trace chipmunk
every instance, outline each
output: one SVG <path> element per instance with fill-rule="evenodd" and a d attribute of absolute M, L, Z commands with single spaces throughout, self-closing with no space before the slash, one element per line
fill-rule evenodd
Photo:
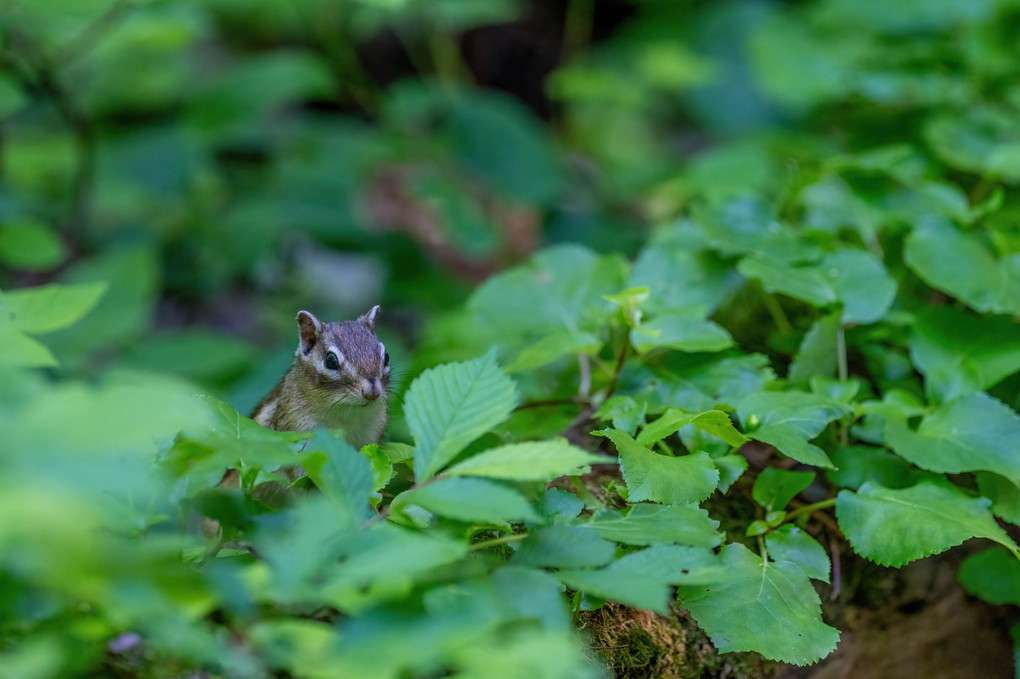
<path fill-rule="evenodd" d="M 353 321 L 323 323 L 312 313 L 302 310 L 296 316 L 299 329 L 299 340 L 293 363 L 275 388 L 257 405 L 250 418 L 266 427 L 275 430 L 306 432 L 322 427 L 342 429 L 348 443 L 356 448 L 380 442 L 387 423 L 387 399 L 390 382 L 389 354 L 374 333 L 374 325 L 379 306 L 374 306 L 370 311 Z"/>

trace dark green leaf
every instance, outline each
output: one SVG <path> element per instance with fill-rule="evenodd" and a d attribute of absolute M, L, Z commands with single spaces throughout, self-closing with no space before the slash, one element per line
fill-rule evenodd
<path fill-rule="evenodd" d="M 811 484 L 815 477 L 814 473 L 783 470 L 772 467 L 766 467 L 756 478 L 752 491 L 752 496 L 757 503 L 768 510 L 783 510 L 793 498 Z"/>

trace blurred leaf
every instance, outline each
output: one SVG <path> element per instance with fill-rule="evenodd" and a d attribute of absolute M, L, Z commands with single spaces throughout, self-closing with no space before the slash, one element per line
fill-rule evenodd
<path fill-rule="evenodd" d="M 1001 178 L 1010 183 L 1020 182 L 1020 138 L 1017 134 L 1015 122 L 1015 112 L 982 105 L 974 105 L 957 112 L 943 111 L 931 117 L 925 124 L 923 130 L 925 139 L 934 152 L 944 161 L 954 168 L 996 178 Z"/>
<path fill-rule="evenodd" d="M 373 478 L 372 467 L 365 455 L 356 450 L 339 437 L 333 435 L 320 429 L 305 447 L 309 452 L 302 456 L 302 464 L 308 475 L 323 494 L 334 500 L 345 509 L 351 518 L 351 526 L 364 521 L 371 516 L 368 499 L 373 490 Z"/>
<path fill-rule="evenodd" d="M 990 603 L 1001 605 L 1007 604 L 1020 605 L 1020 560 L 1014 555 L 1005 550 L 993 548 L 968 556 L 960 566 L 959 573 L 960 582 L 968 592 Z"/>
<path fill-rule="evenodd" d="M 534 567 L 569 568 L 595 567 L 604 565 L 614 559 L 617 545 L 600 537 L 598 532 L 584 526 L 559 525 L 539 528 L 530 532 L 527 538 L 521 541 L 511 561 L 514 565 Z"/>
<path fill-rule="evenodd" d="M 586 332 L 576 332 L 565 330 L 546 335 L 536 343 L 520 352 L 515 359 L 506 369 L 509 373 L 535 369 L 549 364 L 565 356 L 572 355 L 590 355 L 595 354 L 602 348 L 602 342 L 595 336 Z"/>
<path fill-rule="evenodd" d="M 408 423 L 416 441 L 414 464 L 416 478 L 421 482 L 441 470 L 466 446 L 479 436 L 508 418 L 517 402 L 515 383 L 504 374 L 496 363 L 494 352 L 490 352 L 483 357 L 470 362 L 449 364 L 427 370 L 413 382 L 405 397 L 404 408 Z"/>
<path fill-rule="evenodd" d="M 692 307 L 704 308 L 710 313 L 718 307 L 733 287 L 734 277 L 732 272 L 705 253 L 696 253 L 679 247 L 649 245 L 643 249 L 634 263 L 625 288 L 648 287 L 650 295 L 644 307 L 650 312 L 656 313 L 668 310 Z"/>
<path fill-rule="evenodd" d="M 788 378 L 791 383 L 803 386 L 815 375 L 834 376 L 837 371 L 837 338 L 840 327 L 840 314 L 833 313 L 823 317 L 816 321 L 804 336 L 797 354 L 791 363 Z"/>
<path fill-rule="evenodd" d="M 105 294 L 107 287 L 104 283 L 88 283 L 90 284 L 67 285 L 54 284 L 8 291 L 5 296 L 6 304 L 12 316 L 14 326 L 21 331 L 33 334 L 45 334 L 73 325 L 91 311 Z"/>
<path fill-rule="evenodd" d="M 990 502 L 985 499 L 972 499 L 951 485 L 926 482 L 901 490 L 892 490 L 868 481 L 856 492 L 842 490 L 837 497 L 836 512 L 840 527 L 857 553 L 881 565 L 900 566 L 917 559 L 939 553 L 973 537 L 987 538 L 1002 544 L 1015 553 L 1020 552 L 1016 545 L 996 523 L 988 509 Z"/>
<path fill-rule="evenodd" d="M 34 271 L 44 271 L 51 270 L 64 261 L 66 254 L 65 247 L 48 226 L 40 222 L 28 220 L 6 222 L 0 229 L 0 263 L 15 269 Z"/>
<path fill-rule="evenodd" d="M 704 318 L 706 312 L 702 309 L 671 310 L 658 315 L 651 320 L 631 330 L 630 339 L 636 350 L 642 354 L 660 347 L 689 352 L 703 352 L 720 351 L 733 345 L 733 341 L 728 332 L 717 324 Z"/>
<path fill-rule="evenodd" d="M 982 496 L 988 498 L 992 501 L 991 510 L 997 516 L 1014 524 L 1020 525 L 1020 484 L 1015 483 L 999 475 L 986 472 L 980 472 L 975 475 L 980 492 Z"/>

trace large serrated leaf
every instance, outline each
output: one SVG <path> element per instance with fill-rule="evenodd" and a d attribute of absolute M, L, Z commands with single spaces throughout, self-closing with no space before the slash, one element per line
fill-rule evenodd
<path fill-rule="evenodd" d="M 645 426 L 636 439 L 642 446 L 652 446 L 657 442 L 675 433 L 682 427 L 692 424 L 699 429 L 719 438 L 732 446 L 739 446 L 749 440 L 735 428 L 726 413 L 716 410 L 711 410 L 698 414 L 685 412 L 675 408 L 668 408 L 659 418 Z"/>
<path fill-rule="evenodd" d="M 1016 454 L 1016 443 L 1020 438 L 1020 416 L 1003 403 L 981 392 L 977 392 L 941 405 L 923 419 L 916 432 L 910 429 L 902 416 L 887 416 L 884 438 L 895 452 L 921 468 L 936 472 L 949 473 L 976 471 L 988 471 L 998 473 L 1016 483 L 1020 483 L 1020 458 Z"/>
<path fill-rule="evenodd" d="M 709 456 L 705 453 L 673 457 L 657 454 L 640 445 L 626 433 L 615 429 L 608 429 L 602 433 L 616 444 L 620 457 L 622 473 L 629 492 L 628 499 L 632 501 L 648 500 L 665 504 L 684 504 L 701 502 L 711 495 L 719 480 L 719 473 Z"/>
<path fill-rule="evenodd" d="M 447 364 L 427 370 L 412 383 L 405 397 L 405 412 L 409 427 L 416 440 L 414 467 L 416 479 L 423 480 L 435 474 L 444 467 L 473 440 L 509 417 L 517 401 L 516 387 L 513 381 L 502 372 L 496 362 L 494 351 L 474 361 Z"/>
<path fill-rule="evenodd" d="M 727 579 L 710 587 L 681 586 L 678 590 L 678 600 L 709 635 L 717 649 L 723 652 L 755 651 L 770 659 L 802 665 L 812 664 L 833 651 L 840 637 L 840 632 L 822 622 L 820 601 L 806 574 L 798 565 L 786 561 L 764 563 L 762 559 L 740 544 L 734 543 L 724 547 L 721 553 Z"/>
<path fill-rule="evenodd" d="M 938 553 L 975 536 L 993 540 L 1018 553 L 1017 546 L 997 524 L 989 510 L 990 501 L 984 498 L 972 498 L 947 483 L 923 482 L 905 489 L 893 490 L 867 482 L 855 493 L 844 489 L 837 497 L 836 514 L 841 529 L 857 553 L 882 565 L 901 566 L 911 561 Z"/>
<path fill-rule="evenodd" d="M 563 475 L 573 476 L 589 472 L 591 464 L 615 462 L 612 458 L 592 454 L 563 440 L 553 440 L 510 444 L 487 450 L 458 463 L 446 471 L 446 476 L 475 476 L 526 481 L 549 481 Z"/>
<path fill-rule="evenodd" d="M 372 514 L 368 499 L 373 489 L 373 475 L 372 466 L 368 458 L 338 437 L 324 430 L 320 430 L 308 442 L 306 454 L 302 456 L 302 464 L 308 475 L 323 494 L 336 502 L 346 510 L 354 522 L 362 522 Z"/>

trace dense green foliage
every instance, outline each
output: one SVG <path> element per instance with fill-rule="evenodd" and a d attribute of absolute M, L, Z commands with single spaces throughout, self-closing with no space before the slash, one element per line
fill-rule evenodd
<path fill-rule="evenodd" d="M 591 42 L 591 3 L 567 2 L 563 55 L 544 85 L 556 107 L 548 125 L 517 99 L 488 87 L 462 48 L 474 31 L 524 16 L 529 9 L 510 1 L 254 0 L 26 0 L 0 4 L 0 557 L 0 679 L 94 676 L 350 677 L 584 677 L 606 672 L 574 626 L 580 614 L 613 601 L 666 614 L 686 608 L 720 651 L 753 651 L 769 659 L 808 665 L 828 655 L 840 640 L 817 595 L 836 575 L 816 519 L 832 514 L 849 550 L 875 563 L 898 567 L 980 537 L 985 545 L 963 561 L 959 579 L 970 592 L 995 604 L 1020 605 L 1020 327 L 1020 88 L 1020 51 L 1012 34 L 1020 9 L 1014 0 L 954 2 L 636 3 L 606 39 Z M 380 300 L 386 346 L 409 377 L 397 389 L 388 443 L 355 451 L 332 432 L 269 432 L 242 415 L 286 368 L 298 307 L 351 315 Z M 227 467 L 240 470 L 240 489 L 218 486 Z M 280 350 L 264 355 L 252 339 L 273 335 Z M 298 463 L 308 474 L 291 485 L 283 472 Z M 472 290 L 466 281 L 501 268 Z"/>

